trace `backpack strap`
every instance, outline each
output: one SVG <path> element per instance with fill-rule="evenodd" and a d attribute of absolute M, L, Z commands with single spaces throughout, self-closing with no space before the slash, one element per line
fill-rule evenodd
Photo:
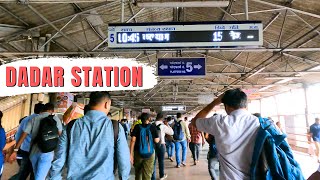
<path fill-rule="evenodd" d="M 113 120 L 111 120 L 112 122 L 114 134 L 114 174 L 116 174 L 118 167 L 117 152 L 117 144 L 119 132 L 119 121 Z"/>
<path fill-rule="evenodd" d="M 71 132 L 71 130 L 76 120 L 75 118 L 74 120 L 72 120 L 68 123 L 66 128 L 67 138 L 67 154 L 66 161 L 68 158 L 70 146 Z"/>

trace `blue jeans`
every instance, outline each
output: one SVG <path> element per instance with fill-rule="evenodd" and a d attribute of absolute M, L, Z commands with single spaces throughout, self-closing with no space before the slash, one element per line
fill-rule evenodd
<path fill-rule="evenodd" d="M 211 177 L 212 180 L 216 180 L 218 179 L 217 177 L 217 173 L 215 169 L 215 166 L 218 162 L 217 158 L 213 158 L 209 156 L 209 153 L 207 158 L 208 160 L 208 167 L 209 173 Z"/>
<path fill-rule="evenodd" d="M 170 141 L 166 141 L 166 148 L 168 156 L 168 158 L 172 158 L 173 157 L 174 147 L 175 147 L 174 142 Z"/>
<path fill-rule="evenodd" d="M 187 142 L 186 140 L 182 140 L 184 141 L 175 142 L 176 159 L 177 165 L 180 165 L 181 164 L 180 153 L 180 149 L 182 146 L 182 163 L 185 163 L 186 162 L 187 150 Z"/>
<path fill-rule="evenodd" d="M 190 150 L 191 150 L 194 161 L 198 161 L 199 159 L 199 157 L 201 149 L 201 144 L 198 144 L 190 142 L 189 144 Z"/>
<path fill-rule="evenodd" d="M 36 153 L 31 155 L 30 158 L 32 165 L 34 173 L 34 176 L 36 180 L 45 180 L 48 173 L 51 167 L 51 164 L 53 160 L 54 154 L 54 152 L 50 152 L 48 153 Z"/>
<path fill-rule="evenodd" d="M 156 162 L 158 159 L 159 167 L 159 176 L 161 179 L 164 175 L 164 163 L 165 149 L 165 145 L 163 144 L 162 143 L 160 147 L 156 149 L 156 154 L 154 164 L 154 170 L 151 180 L 156 180 Z"/>

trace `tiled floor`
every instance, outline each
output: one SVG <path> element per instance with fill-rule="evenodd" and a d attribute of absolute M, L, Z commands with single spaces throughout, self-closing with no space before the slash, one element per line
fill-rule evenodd
<path fill-rule="evenodd" d="M 190 152 L 188 152 L 187 159 L 187 165 L 188 166 L 179 168 L 180 169 L 175 168 L 175 163 L 168 160 L 165 161 L 165 171 L 168 175 L 168 180 L 209 180 L 210 178 L 207 168 L 207 161 L 206 159 L 207 147 L 201 152 L 201 156 L 200 163 L 196 166 L 193 165 Z M 295 157 L 296 159 L 300 164 L 303 171 L 303 173 L 306 178 L 310 176 L 317 168 L 319 165 L 316 161 L 316 160 L 307 155 L 300 153 L 295 153 Z M 5 166 L 3 175 L 2 180 L 6 180 L 10 177 L 17 171 L 18 167 L 16 163 L 12 164 L 10 164 L 6 163 Z M 134 180 L 134 172 L 132 169 L 130 180 Z M 218 166 L 215 167 L 218 168 Z"/>

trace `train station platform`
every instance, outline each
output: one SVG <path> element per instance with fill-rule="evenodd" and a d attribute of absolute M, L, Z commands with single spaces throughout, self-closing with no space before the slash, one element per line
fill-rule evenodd
<path fill-rule="evenodd" d="M 165 171 L 168 175 L 167 180 L 195 180 L 199 179 L 204 180 L 209 180 L 210 178 L 208 171 L 207 165 L 207 161 L 206 157 L 208 150 L 208 146 L 206 145 L 201 152 L 200 157 L 200 162 L 195 166 L 191 157 L 191 153 L 189 150 L 187 157 L 187 167 L 176 168 L 175 166 L 176 164 L 167 159 L 165 161 Z M 305 178 L 308 178 L 312 173 L 316 171 L 319 165 L 316 160 L 316 159 L 306 154 L 294 151 L 294 155 L 296 159 L 299 163 L 302 169 Z M 18 167 L 17 163 L 10 164 L 6 162 L 2 179 L 7 180 L 16 173 L 19 167 Z M 130 178 L 130 180 L 134 180 L 135 176 L 134 175 L 134 168 L 132 167 Z M 215 168 L 218 170 L 218 163 Z M 157 179 L 159 179 L 158 174 L 157 175 Z M 158 168 L 157 171 L 158 173 Z"/>

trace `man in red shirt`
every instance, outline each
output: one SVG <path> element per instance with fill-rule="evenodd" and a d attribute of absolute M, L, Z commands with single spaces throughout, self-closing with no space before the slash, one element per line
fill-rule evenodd
<path fill-rule="evenodd" d="M 199 161 L 199 156 L 201 149 L 202 145 L 204 145 L 205 144 L 204 137 L 203 133 L 197 130 L 197 128 L 191 124 L 189 124 L 189 128 L 191 136 L 191 142 L 189 144 L 190 149 L 192 153 L 192 156 L 194 160 L 194 165 L 198 165 L 197 164 Z"/>

